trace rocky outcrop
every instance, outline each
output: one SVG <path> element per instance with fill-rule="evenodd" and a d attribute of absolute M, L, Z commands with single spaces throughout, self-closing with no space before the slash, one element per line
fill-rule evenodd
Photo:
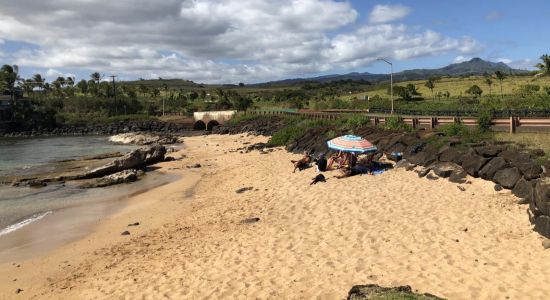
<path fill-rule="evenodd" d="M 501 169 L 507 166 L 507 163 L 505 159 L 501 157 L 495 157 L 490 160 L 479 172 L 479 176 L 484 179 L 487 180 L 492 180 L 495 175 L 496 172 Z"/>
<path fill-rule="evenodd" d="M 134 169 L 130 169 L 122 171 L 109 175 L 105 176 L 94 181 L 89 183 L 84 184 L 82 187 L 85 188 L 89 188 L 104 187 L 124 183 L 128 183 L 136 181 L 143 173 L 143 171 Z"/>
<path fill-rule="evenodd" d="M 111 174 L 130 169 L 140 169 L 148 165 L 164 161 L 164 157 L 166 153 L 166 147 L 159 145 L 154 145 L 147 148 L 137 149 L 130 152 L 121 157 L 116 159 L 105 165 L 94 169 L 78 177 L 84 179 L 94 178 L 106 176 Z"/>
<path fill-rule="evenodd" d="M 110 135 L 122 133 L 135 132 L 173 133 L 178 133 L 192 130 L 192 126 L 190 124 L 166 122 L 155 120 L 149 120 L 145 121 L 125 121 L 108 124 L 88 125 L 76 125 L 46 128 L 37 128 L 30 130 L 22 130 L 15 128 L 2 132 L 0 134 L 7 137 L 34 136 L 59 136 L 82 135 Z"/>
<path fill-rule="evenodd" d="M 109 139 L 110 142 L 122 144 L 148 145 L 153 144 L 171 144 L 180 143 L 184 140 L 180 137 L 169 134 L 158 134 L 146 133 L 132 132 L 130 133 L 124 133 L 112 136 Z"/>
<path fill-rule="evenodd" d="M 411 287 L 409 286 L 392 287 L 390 288 L 383 287 L 373 284 L 367 285 L 357 285 L 352 287 L 348 293 L 347 300 L 357 300 L 380 299 L 426 299 L 424 300 L 433 299 L 440 299 L 440 300 L 444 299 L 428 293 L 422 294 L 417 294 L 413 292 Z"/>

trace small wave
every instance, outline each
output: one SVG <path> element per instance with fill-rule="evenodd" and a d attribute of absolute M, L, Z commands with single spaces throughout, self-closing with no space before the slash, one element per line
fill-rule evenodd
<path fill-rule="evenodd" d="M 35 214 L 31 216 L 31 217 L 24 220 L 15 224 L 8 226 L 0 231 L 0 236 L 10 233 L 19 229 L 34 222 L 39 220 L 52 213 L 52 211 L 47 211 L 47 212 Z"/>

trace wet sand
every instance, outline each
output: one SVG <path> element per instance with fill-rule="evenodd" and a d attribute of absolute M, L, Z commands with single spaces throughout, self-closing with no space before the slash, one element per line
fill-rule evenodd
<path fill-rule="evenodd" d="M 471 178 L 472 183 L 461 185 L 466 191 L 443 179 L 432 181 L 401 169 L 388 171 L 380 175 L 334 179 L 335 172 L 327 172 L 328 182 L 310 186 L 309 182 L 316 174 L 313 168 L 293 174 L 289 160 L 299 157 L 279 149 L 269 154 L 229 152 L 247 142 L 266 141 L 264 137 L 213 136 L 186 138 L 185 160 L 160 164 L 163 170 L 182 175 L 181 180 L 130 198 L 126 207 L 98 224 L 90 235 L 47 254 L 24 261 L 14 261 L 0 265 L 0 298 L 71 299 L 242 299 L 246 298 L 275 299 L 343 299 L 352 285 L 373 283 L 386 286 L 409 285 L 420 292 L 428 292 L 451 299 L 545 299 L 550 293 L 550 251 L 541 247 L 542 238 L 533 232 L 523 205 L 516 205 L 517 199 L 507 191 L 495 192 L 490 182 Z M 243 224 L 242 219 L 260 217 L 259 223 Z M 188 169 L 184 166 L 200 163 L 202 168 Z M 253 187 L 242 193 L 234 192 L 241 187 Z M 131 236 L 120 236 L 123 230 L 130 230 Z M 132 222 L 140 222 L 140 226 L 126 227 Z M 24 290 L 18 294 L 14 293 L 18 287 Z"/>

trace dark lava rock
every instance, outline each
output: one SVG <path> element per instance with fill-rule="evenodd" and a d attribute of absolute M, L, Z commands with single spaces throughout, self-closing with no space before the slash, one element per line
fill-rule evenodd
<path fill-rule="evenodd" d="M 34 188 L 38 188 L 47 186 L 47 183 L 43 181 L 39 180 L 31 180 L 26 182 L 26 184 L 30 187 Z"/>
<path fill-rule="evenodd" d="M 440 163 L 436 163 L 432 169 L 437 176 L 446 178 L 450 176 L 453 172 L 458 172 L 456 171 L 462 170 L 462 167 L 452 162 L 438 162 Z"/>
<path fill-rule="evenodd" d="M 82 185 L 83 188 L 89 188 L 104 187 L 124 183 L 128 183 L 136 181 L 138 178 L 138 170 L 132 169 L 129 170 L 125 170 L 109 175 L 103 177 L 95 180 L 95 182 L 90 183 Z"/>
<path fill-rule="evenodd" d="M 543 236 L 547 238 L 550 238 L 550 217 L 546 215 L 543 215 L 536 217 L 534 230 Z"/>
<path fill-rule="evenodd" d="M 164 161 L 167 162 L 173 161 L 177 160 L 175 158 L 171 156 L 166 156 L 168 157 L 165 157 Z"/>
<path fill-rule="evenodd" d="M 189 168 L 200 168 L 203 166 L 199 163 L 195 163 L 194 165 L 189 166 Z"/>
<path fill-rule="evenodd" d="M 541 211 L 541 213 L 545 215 L 550 216 L 550 178 L 546 177 L 538 180 L 535 186 L 534 194 L 534 204 L 537 209 Z"/>
<path fill-rule="evenodd" d="M 79 177 L 82 178 L 94 178 L 101 177 L 129 169 L 140 169 L 148 165 L 164 161 L 164 156 L 166 153 L 166 148 L 161 145 L 154 145 L 147 148 L 137 149 L 130 152 L 121 157 L 114 160 L 105 165 L 92 170 Z"/>
<path fill-rule="evenodd" d="M 432 180 L 436 180 L 440 178 L 429 173 L 426 177 L 427 179 Z"/>
<path fill-rule="evenodd" d="M 253 187 L 242 187 L 244 188 L 240 188 L 235 191 L 235 192 L 240 194 L 253 189 Z"/>
<path fill-rule="evenodd" d="M 451 173 L 449 177 L 449 181 L 455 183 L 465 183 L 466 181 L 467 173 L 461 168 L 457 170 L 456 170 Z"/>
<path fill-rule="evenodd" d="M 427 166 L 431 164 L 436 161 L 437 155 L 437 154 L 430 152 L 432 151 L 427 151 L 425 152 L 420 152 L 414 155 L 412 155 L 407 158 L 410 162 L 414 164 L 423 166 Z"/>
<path fill-rule="evenodd" d="M 445 299 L 427 293 L 423 294 L 417 294 L 412 292 L 412 288 L 409 286 L 404 286 L 389 288 L 383 287 L 373 284 L 367 285 L 357 285 L 352 287 L 348 293 L 347 300 L 351 300 L 386 299 L 396 299 L 394 300 L 403 299 Z"/>
<path fill-rule="evenodd" d="M 517 168 L 513 167 L 514 168 L 507 168 L 497 171 L 493 179 L 494 181 L 495 182 L 501 185 L 505 188 L 510 189 L 512 189 L 520 178 L 521 178 L 521 174 L 519 170 Z"/>
<path fill-rule="evenodd" d="M 439 152 L 438 156 L 440 161 L 445 162 L 453 162 L 457 164 L 462 164 L 464 152 L 454 147 L 447 146 L 442 148 Z"/>
<path fill-rule="evenodd" d="M 407 169 L 415 166 L 412 164 L 405 159 L 402 159 L 394 165 L 394 168 L 403 168 Z"/>
<path fill-rule="evenodd" d="M 475 148 L 476 153 L 484 157 L 494 157 L 498 155 L 499 153 L 503 151 L 503 147 L 501 146 L 493 145 L 489 145 L 487 146 L 483 146 Z"/>
<path fill-rule="evenodd" d="M 16 294 L 20 294 L 19 293 L 23 292 L 23 289 L 19 288 L 18 287 L 15 291 Z"/>
<path fill-rule="evenodd" d="M 419 177 L 425 177 L 431 170 L 431 168 L 427 167 L 422 167 L 420 170 L 416 171 Z"/>
<path fill-rule="evenodd" d="M 496 184 L 494 185 L 494 189 L 495 191 L 499 191 L 503 190 L 503 189 L 502 185 L 498 184 Z"/>
<path fill-rule="evenodd" d="M 518 180 L 511 193 L 520 198 L 521 198 L 528 200 L 524 203 L 528 203 L 533 192 L 535 182 L 533 181 L 529 181 L 522 177 L 522 178 Z"/>
<path fill-rule="evenodd" d="M 528 161 L 530 162 L 526 162 L 519 164 L 516 165 L 520 170 L 528 181 L 534 179 L 539 178 L 543 171 L 542 167 L 537 163 L 533 161 Z"/>
<path fill-rule="evenodd" d="M 550 249 L 550 239 L 547 239 L 543 241 L 542 244 L 543 248 L 546 249 Z"/>
<path fill-rule="evenodd" d="M 129 231 L 125 231 L 120 234 L 122 235 L 130 235 L 130 232 Z"/>
<path fill-rule="evenodd" d="M 250 224 L 255 223 L 260 221 L 260 218 L 258 217 L 254 217 L 252 218 L 248 218 L 241 220 L 241 223 L 244 224 Z"/>
<path fill-rule="evenodd" d="M 545 151 L 541 149 L 532 149 L 530 152 L 531 155 L 535 157 L 541 157 L 545 156 Z"/>
<path fill-rule="evenodd" d="M 487 180 L 492 180 L 494 176 L 497 171 L 506 167 L 507 163 L 505 159 L 501 157 L 495 157 L 490 160 L 479 172 L 479 176 L 484 179 Z"/>
<path fill-rule="evenodd" d="M 133 223 L 127 225 L 129 226 L 139 226 L 140 224 L 140 222 L 137 222 Z"/>
<path fill-rule="evenodd" d="M 465 157 L 465 158 L 462 164 L 463 169 L 470 175 L 474 177 L 478 177 L 479 176 L 479 172 L 487 162 L 490 159 L 477 155 L 473 155 L 471 156 Z"/>

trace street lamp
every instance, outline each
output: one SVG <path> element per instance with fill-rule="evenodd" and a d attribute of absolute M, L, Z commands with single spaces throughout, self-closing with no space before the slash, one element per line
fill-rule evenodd
<path fill-rule="evenodd" d="M 383 61 L 390 65 L 390 72 L 391 70 L 390 77 L 390 86 L 391 104 L 391 114 L 395 113 L 394 112 L 394 108 L 393 93 L 393 64 L 389 61 L 383 58 L 377 58 L 378 61 Z"/>

